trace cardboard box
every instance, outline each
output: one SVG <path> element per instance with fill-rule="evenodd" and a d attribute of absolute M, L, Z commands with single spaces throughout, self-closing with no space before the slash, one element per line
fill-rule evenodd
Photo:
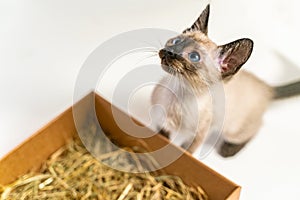
<path fill-rule="evenodd" d="M 70 108 L 63 113 L 47 125 L 32 136 L 10 153 L 0 160 L 0 184 L 4 185 L 10 183 L 15 180 L 20 176 L 30 171 L 39 169 L 41 165 L 48 157 L 72 138 L 77 137 L 75 124 L 73 118 L 73 109 Z M 235 200 L 239 199 L 240 191 L 240 187 L 214 171 L 194 158 L 189 153 L 183 152 L 181 157 L 163 169 L 166 173 L 179 176 L 183 179 L 186 184 L 191 185 L 200 185 L 212 200 Z M 99 121 L 103 129 L 110 137 L 121 145 L 126 146 L 142 146 L 147 143 L 147 148 L 152 151 L 156 150 L 168 144 L 168 140 L 158 134 L 148 138 L 142 139 L 133 137 L 125 133 L 117 126 L 112 114 L 112 109 L 111 104 L 95 93 L 91 93 L 74 106 L 82 115 L 82 121 L 91 110 L 89 109 L 95 109 Z M 126 121 L 131 118 L 126 114 L 115 108 L 119 119 Z M 183 150 L 170 144 L 170 153 Z M 91 102 L 95 101 L 95 108 L 90 108 Z M 131 131 L 135 131 L 135 127 L 128 127 Z M 159 157 L 157 162 L 160 162 Z"/>

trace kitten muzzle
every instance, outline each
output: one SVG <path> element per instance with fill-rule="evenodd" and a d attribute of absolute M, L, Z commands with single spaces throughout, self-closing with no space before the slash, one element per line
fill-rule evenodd
<path fill-rule="evenodd" d="M 175 52 L 171 49 L 163 48 L 165 49 L 161 49 L 159 52 L 159 57 L 162 59 L 168 57 L 166 58 L 173 59 L 177 59 L 182 57 L 182 55 L 179 55 L 181 54 Z"/>

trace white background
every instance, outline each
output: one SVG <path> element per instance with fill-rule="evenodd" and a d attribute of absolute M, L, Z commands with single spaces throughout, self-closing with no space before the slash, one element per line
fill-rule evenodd
<path fill-rule="evenodd" d="M 12 0 L 0 1 L 0 90 L 1 94 L 0 103 L 0 157 L 5 154 L 72 104 L 72 97 L 76 78 L 81 66 L 89 54 L 100 44 L 114 35 L 134 29 L 145 28 L 164 28 L 180 32 L 192 23 L 206 5 L 206 1 L 194 0 L 177 1 L 139 0 L 106 1 L 52 0 L 18 1 Z M 244 67 L 269 83 L 275 85 L 300 78 L 300 48 L 299 44 L 300 24 L 299 1 L 293 0 L 251 0 L 217 0 L 211 2 L 211 13 L 209 27 L 209 36 L 218 43 L 222 44 L 243 37 L 251 37 L 255 43 L 254 51 L 250 60 Z M 265 122 L 256 138 L 236 157 L 229 159 L 223 159 L 214 152 L 202 161 L 206 164 L 243 187 L 241 199 L 245 200 L 262 199 L 299 199 L 300 195 L 300 144 L 300 130 L 299 126 L 300 98 L 294 98 L 289 100 L 274 103 L 266 113 Z"/>

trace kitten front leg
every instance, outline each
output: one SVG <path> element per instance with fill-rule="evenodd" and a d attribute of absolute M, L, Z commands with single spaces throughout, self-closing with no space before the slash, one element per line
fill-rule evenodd
<path fill-rule="evenodd" d="M 190 137 L 181 144 L 181 147 L 185 149 L 192 154 L 193 153 L 197 150 L 197 149 L 202 143 L 204 139 L 205 135 L 207 135 L 207 133 L 209 128 L 208 126 L 204 126 L 196 133 L 191 133 L 193 136 Z"/>
<path fill-rule="evenodd" d="M 201 143 L 203 137 L 199 135 L 194 136 L 194 134 L 192 131 L 188 130 L 184 130 L 172 131 L 172 128 L 169 128 L 169 130 L 167 127 L 160 129 L 159 133 L 171 141 L 173 145 L 179 146 L 188 151 L 191 153 L 193 153 Z"/>
<path fill-rule="evenodd" d="M 195 152 L 198 147 L 199 147 L 202 142 L 203 138 L 198 134 L 194 137 L 196 138 L 192 138 L 189 140 L 184 142 L 181 146 L 181 147 L 185 149 L 190 153 L 191 153 L 191 154 Z"/>
<path fill-rule="evenodd" d="M 194 152 L 191 150 L 195 150 L 196 146 L 195 142 L 196 138 L 195 139 L 194 133 L 188 130 L 178 130 L 180 131 L 173 132 L 171 135 L 170 139 L 172 143 L 183 148 L 191 153 Z M 193 149 L 192 147 L 193 145 Z"/>
<path fill-rule="evenodd" d="M 159 133 L 168 139 L 170 139 L 172 143 L 176 145 L 181 147 L 191 153 L 195 152 L 196 150 L 201 144 L 202 143 L 208 127 L 203 127 L 197 134 L 195 130 L 186 129 L 182 128 L 174 131 L 174 128 L 172 127 L 165 126 L 164 128 L 160 128 Z"/>
<path fill-rule="evenodd" d="M 172 86 L 168 86 L 168 82 L 169 82 L 167 77 L 164 77 L 160 82 L 154 89 L 152 93 L 151 99 L 152 109 L 151 114 L 152 112 L 152 121 L 153 129 L 168 139 L 170 139 L 171 133 L 173 129 L 170 125 L 170 121 L 172 121 L 168 115 L 170 115 L 170 112 L 174 112 L 174 110 L 170 109 L 170 106 L 174 104 L 176 99 L 176 97 L 169 88 Z"/>
<path fill-rule="evenodd" d="M 172 79 L 173 82 L 166 81 L 166 76 L 153 90 L 151 102 L 153 106 L 152 111 L 153 115 L 152 116 L 153 125 L 155 125 L 155 130 L 167 138 L 170 139 L 173 144 L 180 146 L 192 153 L 199 146 L 203 139 L 203 134 L 206 133 L 203 128 L 204 127 L 206 128 L 210 126 L 206 122 L 210 120 L 210 115 L 206 115 L 206 111 L 201 112 L 200 116 L 197 115 L 199 108 L 198 102 L 194 99 L 194 95 L 192 95 L 187 91 L 182 91 L 182 87 L 176 88 L 173 86 L 178 86 L 179 82 L 175 83 L 176 79 Z M 198 117 L 202 117 L 200 124 Z M 185 98 L 182 98 L 183 94 L 181 93 L 184 92 Z M 203 103 L 206 99 L 202 98 Z M 203 106 L 203 109 L 207 107 Z M 197 132 L 202 134 L 196 134 Z M 203 131 L 196 131 L 201 130 Z"/>

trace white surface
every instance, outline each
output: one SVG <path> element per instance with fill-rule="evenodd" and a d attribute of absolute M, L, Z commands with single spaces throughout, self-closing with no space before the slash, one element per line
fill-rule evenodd
<path fill-rule="evenodd" d="M 75 80 L 80 67 L 91 51 L 104 41 L 112 36 L 128 30 L 149 27 L 170 29 L 176 31 L 180 31 L 190 25 L 207 3 L 198 0 L 174 1 L 161 1 L 157 0 L 149 1 L 134 0 L 112 1 L 47 0 L 41 1 L 6 1 L 0 0 L 0 87 L 1 91 L 0 108 L 0 156 L 2 156 L 71 105 Z M 300 29 L 298 9 L 300 5 L 299 1 L 293 0 L 270 0 L 260 1 L 232 0 L 224 1 L 218 0 L 211 3 L 211 14 L 209 28 L 209 35 L 219 44 L 243 37 L 251 37 L 255 42 L 255 48 L 251 58 L 245 66 L 270 84 L 277 84 L 300 77 L 299 39 Z M 300 109 L 299 97 L 286 101 L 275 103 L 265 115 L 265 122 L 257 137 L 235 158 L 225 160 L 213 153 L 204 160 L 208 165 L 243 187 L 241 199 L 245 200 L 262 199 L 299 199 L 300 173 L 300 160 L 299 153 L 300 129 L 298 125 Z M 285 62 L 277 56 L 277 51 L 292 63 Z"/>

